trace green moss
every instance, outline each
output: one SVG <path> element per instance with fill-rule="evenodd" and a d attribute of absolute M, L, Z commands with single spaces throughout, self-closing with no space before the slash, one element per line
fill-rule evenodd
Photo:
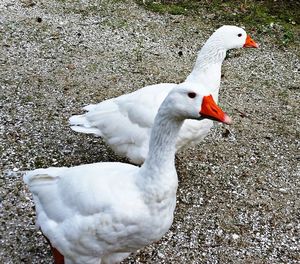
<path fill-rule="evenodd" d="M 247 27 L 247 29 L 254 29 L 259 33 L 263 33 L 268 34 L 275 39 L 277 43 L 284 45 L 294 42 L 299 36 L 300 12 L 300 1 L 284 0 L 271 1 L 273 0 L 258 1 L 250 0 L 246 1 L 226 0 L 213 0 L 209 1 L 201 0 L 173 0 L 147 1 L 137 0 L 138 4 L 143 5 L 146 9 L 163 14 L 168 13 L 175 15 L 188 15 L 211 14 L 214 20 L 221 24 L 230 24 L 243 25 Z"/>
<path fill-rule="evenodd" d="M 282 43 L 284 44 L 293 43 L 295 40 L 295 36 L 294 32 L 287 27 L 285 27 L 285 33 L 283 34 Z"/>
<path fill-rule="evenodd" d="M 149 1 L 137 0 L 136 2 L 141 5 L 143 5 L 149 10 L 163 14 L 168 13 L 175 15 L 186 15 L 191 13 L 191 11 L 196 10 L 193 8 L 197 8 L 198 4 L 199 1 L 167 1 Z"/>

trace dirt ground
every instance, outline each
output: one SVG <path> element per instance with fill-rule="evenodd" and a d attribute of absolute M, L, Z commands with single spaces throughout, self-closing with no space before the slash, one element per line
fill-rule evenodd
<path fill-rule="evenodd" d="M 1 105 L 0 180 L 1 221 L 0 226 L 0 263 L 11 264 L 26 263 L 31 264 L 52 263 L 50 252 L 40 232 L 36 230 L 32 198 L 22 181 L 22 171 L 49 166 L 68 166 L 103 161 L 126 161 L 114 155 L 110 149 L 98 138 L 73 132 L 68 125 L 68 119 L 72 114 L 81 113 L 82 106 L 100 101 L 136 90 L 148 84 L 183 81 L 192 69 L 198 50 L 214 30 L 221 25 L 207 12 L 195 16 L 177 16 L 150 12 L 130 1 L 68 1 L 2 0 L 0 4 L 0 33 L 1 39 L 0 62 Z M 299 91 L 300 77 L 299 42 L 287 47 L 279 47 L 269 34 L 260 34 L 244 25 L 253 38 L 261 45 L 261 49 L 244 49 L 231 51 L 224 63 L 220 97 L 220 104 L 234 120 L 233 126 L 217 125 L 203 143 L 179 153 L 176 160 L 179 177 L 179 187 L 175 219 L 171 229 L 160 241 L 141 250 L 127 259 L 125 263 L 300 263 L 300 181 L 299 124 L 300 100 Z"/>

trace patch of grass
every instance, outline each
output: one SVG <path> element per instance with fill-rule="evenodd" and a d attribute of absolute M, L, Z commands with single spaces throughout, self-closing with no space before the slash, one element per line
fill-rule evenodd
<path fill-rule="evenodd" d="M 168 13 L 175 15 L 186 15 L 190 14 L 198 8 L 201 1 L 194 1 L 196 0 L 188 1 L 184 0 L 174 1 L 170 0 L 160 1 L 149 1 L 137 0 L 136 2 L 141 5 L 143 5 L 149 10 L 163 14 Z"/>
<path fill-rule="evenodd" d="M 248 28 L 258 31 L 258 33 L 265 33 L 275 38 L 278 43 L 284 45 L 292 43 L 299 37 L 300 11 L 300 2 L 291 0 L 263 0 L 246 0 L 242 1 L 232 0 L 213 0 L 209 1 L 203 0 L 172 0 L 150 1 L 136 0 L 138 4 L 143 5 L 146 9 L 163 14 L 168 13 L 175 15 L 197 15 L 201 13 L 211 14 L 212 19 L 216 20 L 221 24 L 234 24 L 238 25 L 242 24 Z"/>
<path fill-rule="evenodd" d="M 295 41 L 295 35 L 292 30 L 288 29 L 290 28 L 285 27 L 285 33 L 283 34 L 282 43 L 285 44 L 291 43 Z"/>
<path fill-rule="evenodd" d="M 189 13 L 191 8 L 190 9 L 190 5 L 191 5 L 193 1 L 191 1 L 191 3 L 186 3 L 182 1 L 144 1 L 146 2 L 141 1 L 137 1 L 137 2 L 142 3 L 146 6 L 146 8 L 154 12 L 157 12 L 162 14 L 167 13 L 169 13 L 175 15 L 185 15 Z"/>

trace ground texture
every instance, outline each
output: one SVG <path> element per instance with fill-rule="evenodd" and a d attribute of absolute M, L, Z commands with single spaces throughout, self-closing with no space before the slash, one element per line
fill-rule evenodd
<path fill-rule="evenodd" d="M 67 120 L 72 114 L 81 113 L 82 106 L 133 91 L 148 84 L 183 81 L 192 68 L 198 50 L 209 36 L 220 24 L 215 22 L 214 15 L 203 11 L 193 16 L 160 15 L 147 10 L 131 1 L 36 1 L 28 0 L 16 1 L 2 0 L 0 4 L 0 35 L 1 135 L 0 150 L 1 160 L 0 195 L 1 203 L 0 244 L 0 263 L 10 264 L 27 263 L 33 264 L 48 263 L 52 261 L 49 249 L 39 231 L 35 229 L 32 198 L 22 181 L 22 171 L 39 167 L 58 166 L 70 166 L 101 161 L 125 161 L 115 156 L 101 140 L 92 136 L 77 134 L 69 129 Z M 127 259 L 125 263 L 300 263 L 300 184 L 299 121 L 300 103 L 299 88 L 300 80 L 299 43 L 286 47 L 279 47 L 270 34 L 262 34 L 245 25 L 246 29 L 261 46 L 258 50 L 238 50 L 230 52 L 223 66 L 223 73 L 220 104 L 235 120 L 232 126 L 217 125 L 203 143 L 180 153 L 176 159 L 179 177 L 178 201 L 172 228 L 160 241 L 141 250 Z"/>

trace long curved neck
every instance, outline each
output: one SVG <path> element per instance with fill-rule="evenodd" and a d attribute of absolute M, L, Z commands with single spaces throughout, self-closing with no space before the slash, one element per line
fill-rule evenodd
<path fill-rule="evenodd" d="M 227 49 L 224 48 L 220 40 L 212 35 L 208 40 L 200 51 L 199 51 L 195 65 L 192 71 L 185 80 L 189 82 L 200 83 L 205 85 L 209 90 L 210 88 L 214 98 L 217 102 L 220 84 L 221 76 L 221 67 L 224 60 L 226 56 Z"/>
<path fill-rule="evenodd" d="M 151 134 L 149 145 L 149 150 L 148 155 L 144 163 L 141 168 L 141 171 L 144 178 L 146 174 L 145 182 L 156 182 L 160 185 L 168 184 L 175 181 L 177 185 L 177 179 L 174 160 L 176 150 L 175 146 L 178 133 L 183 123 L 183 120 L 179 120 L 174 118 L 170 118 L 167 108 L 162 106 L 159 111 L 155 119 Z"/>

